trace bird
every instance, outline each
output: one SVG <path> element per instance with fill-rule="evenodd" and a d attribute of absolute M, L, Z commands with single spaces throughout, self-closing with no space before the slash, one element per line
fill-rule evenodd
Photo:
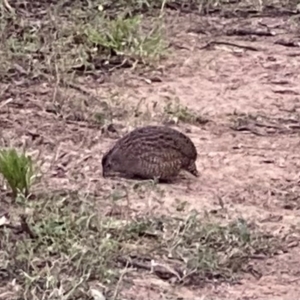
<path fill-rule="evenodd" d="M 167 126 L 151 125 L 142 127 L 138 127 L 122 137 L 102 156 L 102 174 L 104 178 L 111 177 L 121 177 L 129 179 L 138 179 L 145 180 L 156 179 L 160 182 L 170 182 L 178 175 L 181 170 L 185 170 L 198 178 L 198 171 L 195 163 L 197 158 L 197 151 L 195 145 L 188 136 L 179 131 Z"/>

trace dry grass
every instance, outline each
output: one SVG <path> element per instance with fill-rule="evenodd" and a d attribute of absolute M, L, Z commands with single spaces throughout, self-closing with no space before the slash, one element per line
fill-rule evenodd
<path fill-rule="evenodd" d="M 280 250 L 280 238 L 260 232 L 254 225 L 247 224 L 245 220 L 237 220 L 227 225 L 222 226 L 206 218 L 202 219 L 195 213 L 181 219 L 162 216 L 152 217 L 122 218 L 102 215 L 95 210 L 95 200 L 91 197 L 83 198 L 75 194 L 53 196 L 46 194 L 32 201 L 25 200 L 18 202 L 20 221 L 13 220 L 6 216 L 1 217 L 1 248 L 2 288 L 13 283 L 13 298 L 33 299 L 88 299 L 92 289 L 97 282 L 99 291 L 107 295 L 114 295 L 116 300 L 120 288 L 128 280 L 127 276 L 136 269 L 140 272 L 151 271 L 159 278 L 188 286 L 201 285 L 213 281 L 235 283 L 244 271 L 260 276 L 258 272 L 249 266 L 249 262 L 254 258 L 270 257 Z"/>

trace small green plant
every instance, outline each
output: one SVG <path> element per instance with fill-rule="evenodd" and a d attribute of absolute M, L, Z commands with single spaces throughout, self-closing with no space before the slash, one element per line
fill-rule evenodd
<path fill-rule="evenodd" d="M 94 24 L 85 25 L 84 34 L 88 44 L 100 46 L 106 49 L 112 50 L 119 54 L 123 54 L 132 55 L 140 58 L 147 57 L 157 58 L 164 52 L 166 46 L 161 35 L 161 24 L 153 25 L 153 29 L 147 33 L 142 29 L 142 19 L 139 15 L 134 17 L 128 18 L 119 17 L 113 20 L 102 19 L 97 19 Z"/>
<path fill-rule="evenodd" d="M 19 155 L 15 149 L 9 149 L 7 150 L 0 150 L 0 172 L 3 176 L 12 190 L 13 196 L 15 198 L 17 197 L 18 193 L 22 193 L 26 198 L 28 196 L 30 187 L 34 176 L 33 164 L 31 158 L 23 153 Z"/>

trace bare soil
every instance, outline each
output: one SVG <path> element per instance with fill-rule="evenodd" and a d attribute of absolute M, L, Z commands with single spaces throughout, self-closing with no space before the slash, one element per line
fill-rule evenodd
<path fill-rule="evenodd" d="M 171 12 L 167 24 L 167 31 L 173 47 L 171 53 L 155 71 L 138 73 L 126 70 L 115 72 L 100 83 L 89 77 L 81 78 L 81 87 L 87 94 L 73 88 L 59 87 L 52 83 L 40 82 L 24 86 L 16 84 L 1 84 L 0 121 L 2 146 L 26 147 L 27 151 L 40 161 L 43 179 L 33 187 L 36 194 L 53 191 L 77 191 L 82 195 L 92 195 L 99 200 L 99 213 L 108 213 L 105 197 L 122 190 L 129 194 L 128 198 L 119 200 L 116 205 L 121 209 L 122 213 L 142 215 L 159 214 L 182 216 L 193 210 L 211 213 L 221 222 L 226 223 L 238 216 L 253 222 L 264 230 L 281 234 L 294 230 L 296 235 L 287 252 L 266 260 L 254 260 L 253 264 L 262 274 L 260 279 L 246 274 L 238 285 L 212 283 L 201 287 L 188 287 L 174 286 L 148 273 L 132 276 L 133 284 L 122 290 L 126 299 L 294 299 L 300 296 L 300 254 L 298 242 L 299 216 L 299 174 L 300 90 L 299 86 L 300 52 L 299 47 L 288 47 L 275 42 L 281 39 L 290 39 L 297 42 L 297 23 L 291 16 L 231 18 L 201 16 Z M 102 179 L 101 156 L 119 136 L 138 125 L 161 124 L 166 121 L 166 115 L 174 127 L 188 134 L 196 145 L 199 155 L 197 166 L 201 176 L 197 179 L 185 175 L 175 185 L 161 184 L 156 189 L 133 191 L 131 181 Z M 241 36 L 221 34 L 219 30 L 248 27 L 254 30 L 269 30 L 277 34 L 268 36 L 245 35 Z M 178 105 L 190 109 L 192 115 L 208 122 L 191 122 L 178 120 L 179 106 L 168 115 L 166 107 Z M 94 118 L 97 112 L 115 116 L 106 118 L 104 123 L 98 124 Z M 207 46 L 212 41 L 232 43 L 233 45 L 212 43 Z M 184 211 L 178 209 L 178 205 L 185 203 Z M 257 48 L 244 49 L 240 45 Z M 53 108 L 58 102 L 61 106 Z"/>

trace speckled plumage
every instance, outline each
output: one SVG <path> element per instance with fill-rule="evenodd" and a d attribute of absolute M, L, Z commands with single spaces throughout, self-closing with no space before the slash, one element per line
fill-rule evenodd
<path fill-rule="evenodd" d="M 163 181 L 167 181 L 177 176 L 182 168 L 197 177 L 198 174 L 195 162 L 197 158 L 197 151 L 191 139 L 182 133 L 169 127 L 163 126 L 144 126 L 136 129 L 119 139 L 113 147 L 109 151 L 105 153 L 102 159 L 103 177 L 118 176 L 128 178 L 153 179 L 157 178 Z"/>

